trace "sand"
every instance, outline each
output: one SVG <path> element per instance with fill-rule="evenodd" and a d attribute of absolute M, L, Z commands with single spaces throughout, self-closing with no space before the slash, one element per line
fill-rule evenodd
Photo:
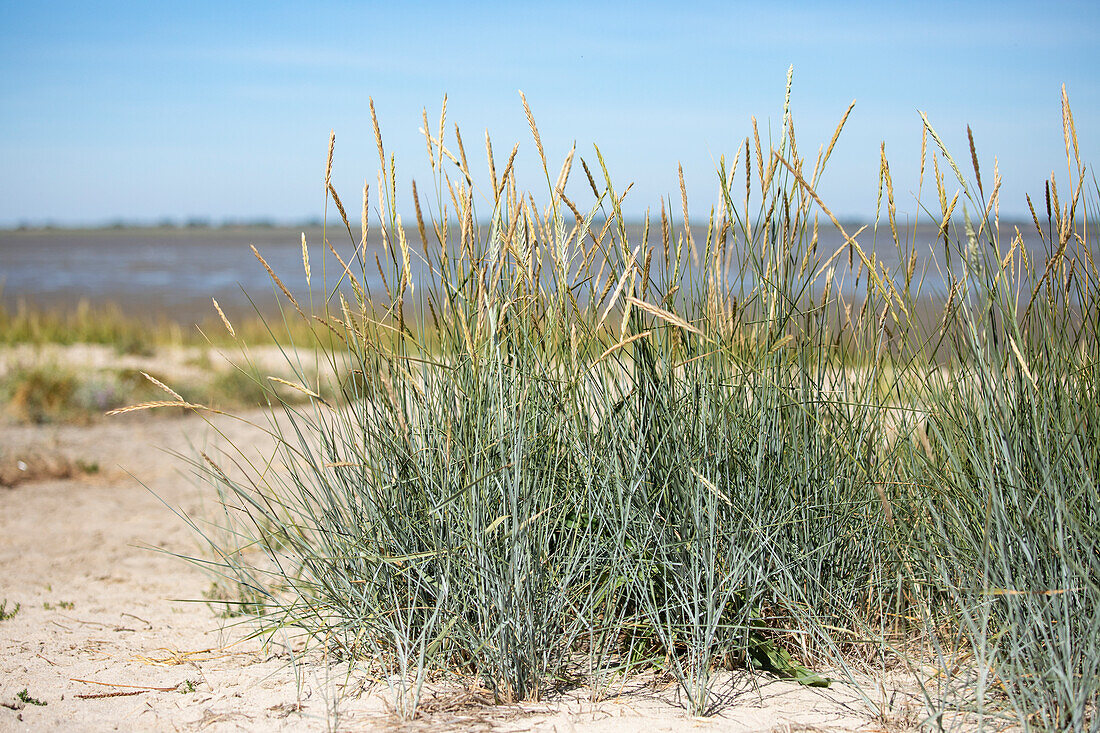
<path fill-rule="evenodd" d="M 329 730 L 673 731 L 690 730 L 897 730 L 915 725 L 920 705 L 910 686 L 879 688 L 879 679 L 860 680 L 873 700 L 889 699 L 880 715 L 848 684 L 835 684 L 828 690 L 810 689 L 765 675 L 729 674 L 721 680 L 722 707 L 707 719 L 688 716 L 673 684 L 649 678 L 629 679 L 616 696 L 594 703 L 584 687 L 538 704 L 494 705 L 485 691 L 446 683 L 427 691 L 421 717 L 405 722 L 392 713 L 392 695 L 385 683 L 314 654 L 298 655 L 297 649 L 245 639 L 249 627 L 202 602 L 212 578 L 174 555 L 201 556 L 202 545 L 176 511 L 198 516 L 211 506 L 211 491 L 190 478 L 186 463 L 171 452 L 193 455 L 193 447 L 222 442 L 214 427 L 239 444 L 263 448 L 262 435 L 244 425 L 221 418 L 213 427 L 198 416 L 162 417 L 141 414 L 92 421 L 86 425 L 27 426 L 0 422 L 0 462 L 28 474 L 12 487 L 0 486 L 0 599 L 14 616 L 0 622 L 0 730 L 208 730 L 212 731 Z"/>

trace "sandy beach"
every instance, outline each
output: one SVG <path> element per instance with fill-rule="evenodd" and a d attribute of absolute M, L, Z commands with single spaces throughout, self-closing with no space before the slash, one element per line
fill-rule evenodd
<path fill-rule="evenodd" d="M 11 617 L 0 622 L 0 730 L 515 730 L 562 731 L 697 730 L 879 730 L 917 721 L 918 700 L 895 692 L 883 718 L 850 687 L 839 683 L 820 691 L 763 675 L 731 674 L 719 688 L 727 690 L 720 712 L 709 718 L 689 718 L 672 682 L 648 677 L 623 680 L 609 699 L 593 702 L 586 686 L 567 691 L 538 704 L 492 705 L 491 695 L 474 681 L 434 680 L 417 719 L 403 722 L 393 714 L 389 687 L 362 668 L 333 663 L 318 653 L 299 654 L 300 646 L 249 640 L 247 618 L 225 618 L 202 599 L 211 589 L 212 577 L 176 556 L 204 557 L 202 542 L 176 512 L 200 518 L 213 507 L 213 490 L 193 480 L 184 457 L 232 443 L 246 451 L 264 451 L 266 438 L 253 427 L 227 418 L 165 417 L 142 413 L 75 424 L 26 425 L 5 418 L 0 435 L 0 496 L 0 597 Z M 73 350 L 69 357 L 89 359 L 95 351 Z M 867 679 L 866 688 L 879 699 L 878 681 Z"/>

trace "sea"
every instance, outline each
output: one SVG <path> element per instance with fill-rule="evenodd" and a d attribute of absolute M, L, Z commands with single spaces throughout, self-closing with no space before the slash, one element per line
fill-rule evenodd
<path fill-rule="evenodd" d="M 300 301 L 319 307 L 343 270 L 324 244 L 327 240 L 378 299 L 385 293 L 376 258 L 387 275 L 393 267 L 377 226 L 370 230 L 362 264 L 355 259 L 360 231 L 313 226 L 117 227 L 94 229 L 37 228 L 0 230 L 0 303 L 12 310 L 21 302 L 45 309 L 69 309 L 85 303 L 93 306 L 115 304 L 130 316 L 190 323 L 206 320 L 213 314 L 212 297 L 232 316 L 274 312 L 280 297 L 269 275 L 251 251 L 253 246 Z M 962 275 L 965 255 L 991 261 L 994 253 L 985 231 L 969 245 L 964 223 L 952 222 L 949 240 L 964 244 L 946 248 L 937 224 L 899 225 L 900 253 L 886 220 L 876 226 L 853 222 L 841 223 L 847 234 L 858 234 L 859 246 L 881 266 L 904 274 L 902 259 L 915 250 L 919 263 L 912 282 L 923 298 L 942 299 L 948 291 L 950 278 Z M 852 258 L 856 270 L 847 271 L 849 256 L 844 237 L 830 222 L 819 225 L 817 256 L 819 264 L 839 249 L 833 283 L 853 293 L 866 286 L 866 273 L 857 281 L 858 254 Z M 1000 257 L 1009 250 L 1018 230 L 1032 263 L 1043 263 L 1052 253 L 1051 243 L 1038 235 L 1034 222 L 999 222 Z M 414 283 L 430 276 L 420 255 L 420 238 L 415 227 L 405 231 L 411 247 Z M 730 288 L 750 288 L 752 275 L 739 272 L 733 256 L 725 280 Z M 628 253 L 643 242 L 643 227 L 637 223 L 627 226 Z M 300 242 L 304 233 L 312 261 L 310 287 L 306 285 Z M 647 243 L 660 253 L 663 244 L 659 224 L 651 225 Z M 707 227 L 692 226 L 692 237 L 699 249 L 707 238 Z M 621 258 L 620 245 L 615 243 L 605 256 Z M 821 289 L 827 273 L 822 270 L 812 288 Z M 681 257 L 691 263 L 690 247 L 685 240 Z M 743 238 L 727 237 L 731 247 L 738 247 Z M 672 249 L 682 228 L 673 227 Z M 430 248 L 439 248 L 429 228 Z M 1094 231 L 1088 244 L 1096 252 Z M 553 269 L 544 262 L 543 278 Z M 585 247 L 592 247 L 592 237 L 586 237 Z M 639 247 L 638 261 L 646 256 Z M 449 250 L 458 252 L 457 242 Z"/>

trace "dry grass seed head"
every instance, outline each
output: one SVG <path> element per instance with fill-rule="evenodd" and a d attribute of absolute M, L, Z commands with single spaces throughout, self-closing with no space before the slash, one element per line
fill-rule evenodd
<path fill-rule="evenodd" d="M 545 154 L 539 133 L 534 118 L 524 94 L 521 90 L 519 92 L 526 117 L 536 144 L 536 147 L 545 172 L 548 177 L 547 163 Z"/>
<path fill-rule="evenodd" d="M 827 145 L 819 167 L 815 169 L 814 177 L 811 183 L 815 182 L 817 177 L 824 168 L 828 161 L 840 136 L 848 118 L 857 101 L 853 99 L 837 126 L 832 137 Z"/>
<path fill-rule="evenodd" d="M 751 119 L 753 130 L 753 136 L 755 148 L 758 175 L 760 183 L 760 188 L 762 195 L 765 190 L 764 177 L 764 166 L 762 152 L 762 147 L 759 134 L 757 121 L 754 115 Z"/>
<path fill-rule="evenodd" d="M 967 133 L 971 158 L 972 165 L 976 178 L 980 193 L 984 196 L 984 192 L 978 162 L 972 131 L 969 125 L 967 125 Z"/>
<path fill-rule="evenodd" d="M 150 382 L 173 397 L 180 402 L 185 402 L 184 398 L 176 392 L 159 380 L 155 378 L 146 372 L 141 371 L 142 376 Z"/>
<path fill-rule="evenodd" d="M 254 245 L 249 245 L 254 255 L 265 269 L 275 283 L 299 313 L 300 315 L 305 316 L 300 306 L 295 298 L 289 290 L 258 251 Z"/>
<path fill-rule="evenodd" d="M 369 98 L 369 106 L 373 132 L 374 134 L 380 165 L 384 171 L 386 166 L 386 162 L 379 123 L 378 122 L 373 98 Z"/>
<path fill-rule="evenodd" d="M 412 180 L 411 184 L 414 207 L 417 223 L 418 233 L 421 240 L 423 250 L 426 258 L 428 257 L 426 230 L 422 214 L 416 182 Z"/>
<path fill-rule="evenodd" d="M 436 161 L 431 135 L 428 131 L 428 123 L 426 107 L 422 109 L 422 118 L 423 126 L 421 131 L 424 136 L 431 168 L 433 172 L 437 170 Z"/>
<path fill-rule="evenodd" d="M 467 158 L 461 136 L 459 127 L 455 123 L 454 128 L 457 144 L 461 160 L 461 164 L 460 168 L 467 181 L 467 185 L 473 186 L 472 178 L 469 169 Z M 391 162 L 394 156 L 391 153 Z"/>
<path fill-rule="evenodd" d="M 342 221 L 344 223 L 349 235 L 349 237 L 354 243 L 354 238 L 351 232 L 350 225 L 345 209 L 333 185 L 329 183 L 328 187 Z"/>
<path fill-rule="evenodd" d="M 324 182 L 325 181 L 326 190 L 329 187 L 331 179 L 331 173 L 333 161 L 335 136 L 334 129 L 330 130 L 330 136 L 326 161 Z"/>
<path fill-rule="evenodd" d="M 499 200 L 500 191 L 499 191 L 494 159 L 489 131 L 485 129 L 485 139 L 487 160 L 489 169 L 492 188 L 496 200 Z"/>
<path fill-rule="evenodd" d="M 212 301 L 215 308 L 224 325 L 231 337 L 236 337 L 236 335 L 233 327 L 218 303 L 216 299 L 212 298 Z"/>
<path fill-rule="evenodd" d="M 309 286 L 311 281 L 311 272 L 306 237 L 303 231 L 301 234 L 301 245 L 302 259 L 305 277 L 306 278 L 307 286 Z"/>
<path fill-rule="evenodd" d="M 571 170 L 572 163 L 576 148 L 576 143 L 574 142 L 572 147 L 565 159 L 554 187 L 554 199 L 563 197 L 565 187 L 567 183 Z"/>

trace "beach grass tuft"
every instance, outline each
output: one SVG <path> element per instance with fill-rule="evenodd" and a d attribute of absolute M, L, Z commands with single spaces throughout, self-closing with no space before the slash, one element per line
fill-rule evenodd
<path fill-rule="evenodd" d="M 424 130 L 434 177 L 414 190 L 423 251 L 408 247 L 395 202 L 396 170 L 371 107 L 380 162 L 377 210 L 384 243 L 368 260 L 359 241 L 344 255 L 327 239 L 314 251 L 339 260 L 335 269 L 313 260 L 313 272 L 344 273 L 315 299 L 331 307 L 309 318 L 272 271 L 271 276 L 292 303 L 270 327 L 288 347 L 286 379 L 260 385 L 273 408 L 274 471 L 226 456 L 203 456 L 194 467 L 220 493 L 228 532 L 205 531 L 222 588 L 238 588 L 261 634 L 294 630 L 333 653 L 374 667 L 392 688 L 397 712 L 412 717 L 428 678 L 474 678 L 502 702 L 539 700 L 582 685 L 600 700 L 623 675 L 657 673 L 675 680 L 691 715 L 720 710 L 719 670 L 748 667 L 819 687 L 908 664 L 926 695 L 925 724 L 947 727 L 953 719 L 1074 731 L 1100 730 L 1100 347 L 1100 297 L 1086 214 L 1097 202 L 1066 132 L 1071 177 L 1047 211 L 1053 244 L 1044 262 L 1029 255 L 1022 238 L 1047 235 L 1004 230 L 998 223 L 999 173 L 987 195 L 972 134 L 968 137 L 975 183 L 971 186 L 925 116 L 921 168 L 930 154 L 938 201 L 936 242 L 921 241 L 896 219 L 895 187 L 884 147 L 879 171 L 889 234 L 845 231 L 815 190 L 851 107 L 810 171 L 799 154 L 788 107 L 777 139 L 762 140 L 756 124 L 730 169 L 722 157 L 716 177 L 720 201 L 698 241 L 689 228 L 682 174 L 680 226 L 661 209 L 660 234 L 631 240 L 620 209 L 630 186 L 614 181 L 601 156 L 568 151 L 556 180 L 527 99 L 521 98 L 547 187 L 539 193 L 519 189 L 511 155 L 499 178 L 487 137 L 489 188 L 478 188 L 458 135 Z M 920 306 L 922 274 L 937 266 L 947 274 L 947 306 L 929 319 Z M 818 251 L 818 214 L 843 232 L 837 251 Z M 565 194 L 575 154 L 592 195 Z M 878 253 L 883 243 L 898 250 L 893 270 Z M 368 290 L 377 266 L 385 292 Z"/>

